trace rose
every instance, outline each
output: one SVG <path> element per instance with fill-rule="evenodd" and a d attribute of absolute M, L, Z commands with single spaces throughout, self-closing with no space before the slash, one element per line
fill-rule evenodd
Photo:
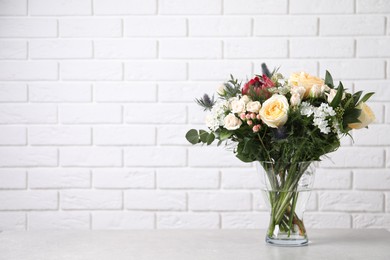
<path fill-rule="evenodd" d="M 321 79 L 317 77 L 312 76 L 304 72 L 300 72 L 302 73 L 293 73 L 290 77 L 288 81 L 289 85 L 293 87 L 296 86 L 301 86 L 305 87 L 306 91 L 305 92 L 304 97 L 307 97 L 308 96 L 310 91 L 314 84 L 315 85 L 320 86 L 324 85 L 324 81 Z"/>
<path fill-rule="evenodd" d="M 363 102 L 361 102 L 356 108 L 361 110 L 360 117 L 359 115 L 358 120 L 361 122 L 347 124 L 349 125 L 347 126 L 353 129 L 360 129 L 366 127 L 375 120 L 375 116 L 373 112 L 370 107 Z"/>
<path fill-rule="evenodd" d="M 298 93 L 294 93 L 294 95 L 293 93 L 290 99 L 290 102 L 291 106 L 298 106 L 301 102 L 301 97 Z"/>
<path fill-rule="evenodd" d="M 250 101 L 251 101 L 250 97 L 246 95 L 243 95 L 240 100 L 242 101 L 246 104 Z"/>
<path fill-rule="evenodd" d="M 290 91 L 290 92 L 292 95 L 297 94 L 300 96 L 300 100 L 301 99 L 303 98 L 306 91 L 305 87 L 301 86 L 293 86 Z"/>
<path fill-rule="evenodd" d="M 261 119 L 264 123 L 270 127 L 275 128 L 277 128 L 284 125 L 286 122 L 288 118 L 288 114 L 289 106 L 287 98 L 285 96 L 277 94 L 274 94 L 274 95 L 263 103 L 262 107 L 259 112 Z"/>
<path fill-rule="evenodd" d="M 321 86 L 317 85 L 313 85 L 309 92 L 310 97 L 314 98 L 318 98 L 321 94 Z"/>
<path fill-rule="evenodd" d="M 224 119 L 224 128 L 226 128 L 228 130 L 235 130 L 239 128 L 241 126 L 242 122 L 242 121 L 233 114 L 228 114 Z"/>
<path fill-rule="evenodd" d="M 259 111 L 261 107 L 261 105 L 259 101 L 250 101 L 252 102 L 248 102 L 246 106 L 246 110 L 250 112 L 257 113 L 259 113 Z"/>
<path fill-rule="evenodd" d="M 232 102 L 231 100 L 230 106 L 233 113 L 240 113 L 238 114 L 245 112 L 245 109 L 246 105 L 244 101 L 242 100 L 233 100 Z"/>

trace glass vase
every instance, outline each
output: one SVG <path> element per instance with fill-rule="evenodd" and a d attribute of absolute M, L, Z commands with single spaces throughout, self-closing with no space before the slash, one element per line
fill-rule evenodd
<path fill-rule="evenodd" d="M 258 168 L 261 178 L 261 187 L 262 193 L 270 213 L 270 220 L 266 236 L 266 243 L 279 246 L 303 246 L 308 244 L 308 239 L 307 234 L 303 220 L 303 214 L 310 195 L 314 180 L 315 162 L 266 162 L 262 161 L 258 163 Z"/>

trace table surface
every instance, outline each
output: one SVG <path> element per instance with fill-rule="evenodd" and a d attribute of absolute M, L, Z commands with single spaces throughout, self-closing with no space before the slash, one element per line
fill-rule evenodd
<path fill-rule="evenodd" d="M 265 230 L 161 230 L 139 231 L 36 231 L 20 232 L 5 231 L 0 234 L 0 260 L 15 260 L 60 260 L 89 259 L 98 260 L 107 259 L 114 260 L 131 259 L 144 260 L 179 260 L 195 259 L 200 260 L 223 260 L 284 259 L 288 260 L 295 259 L 329 259 L 333 260 L 340 259 L 374 259 L 390 259 L 390 232 L 378 229 L 362 230 L 352 230 L 341 229 L 337 230 L 308 230 L 310 242 L 308 246 L 289 248 L 266 245 L 264 241 Z"/>

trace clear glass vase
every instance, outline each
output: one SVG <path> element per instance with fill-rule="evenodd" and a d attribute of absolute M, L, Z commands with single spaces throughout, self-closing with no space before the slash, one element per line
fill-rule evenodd
<path fill-rule="evenodd" d="M 266 162 L 262 161 L 258 163 L 258 170 L 260 174 L 262 183 L 262 190 L 263 196 L 270 212 L 270 221 L 266 236 L 266 243 L 281 246 L 303 246 L 308 244 L 308 239 L 303 220 L 303 214 L 310 195 L 314 180 L 315 162 Z"/>

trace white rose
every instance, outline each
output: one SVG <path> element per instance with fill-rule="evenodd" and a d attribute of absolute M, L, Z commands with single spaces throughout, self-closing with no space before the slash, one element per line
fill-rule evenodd
<path fill-rule="evenodd" d="M 245 102 L 241 100 L 233 100 L 230 105 L 231 109 L 233 113 L 238 113 L 238 114 L 246 112 L 245 111 Z"/>
<path fill-rule="evenodd" d="M 233 114 L 228 114 L 224 119 L 224 127 L 228 130 L 234 130 L 238 129 L 241 125 L 242 123 L 242 121 Z"/>
<path fill-rule="evenodd" d="M 259 111 L 261 108 L 261 103 L 258 101 L 251 101 L 246 104 L 246 110 L 250 112 L 257 113 L 259 113 Z"/>
<path fill-rule="evenodd" d="M 298 106 L 301 102 L 301 96 L 297 93 L 295 93 L 291 96 L 290 101 L 291 106 Z"/>
<path fill-rule="evenodd" d="M 302 99 L 304 96 L 306 91 L 305 87 L 301 86 L 294 86 L 290 89 L 292 90 L 290 91 L 292 95 L 294 94 L 298 94 L 300 95 L 300 99 Z"/>
<path fill-rule="evenodd" d="M 248 97 L 250 96 L 244 95 L 243 95 L 240 100 L 242 101 L 246 104 L 252 100 Z"/>
<path fill-rule="evenodd" d="M 222 96 L 225 94 L 225 86 L 226 85 L 222 84 L 218 86 L 216 91 L 217 93 L 218 94 Z"/>
<path fill-rule="evenodd" d="M 316 98 L 320 96 L 321 94 L 321 86 L 317 85 L 313 85 L 309 92 L 309 96 L 313 98 Z"/>
<path fill-rule="evenodd" d="M 273 96 L 264 102 L 261 109 L 260 110 L 260 116 L 263 122 L 270 127 L 275 128 L 282 126 L 287 122 L 288 116 L 289 104 L 287 99 L 284 95 L 274 94 Z"/>

